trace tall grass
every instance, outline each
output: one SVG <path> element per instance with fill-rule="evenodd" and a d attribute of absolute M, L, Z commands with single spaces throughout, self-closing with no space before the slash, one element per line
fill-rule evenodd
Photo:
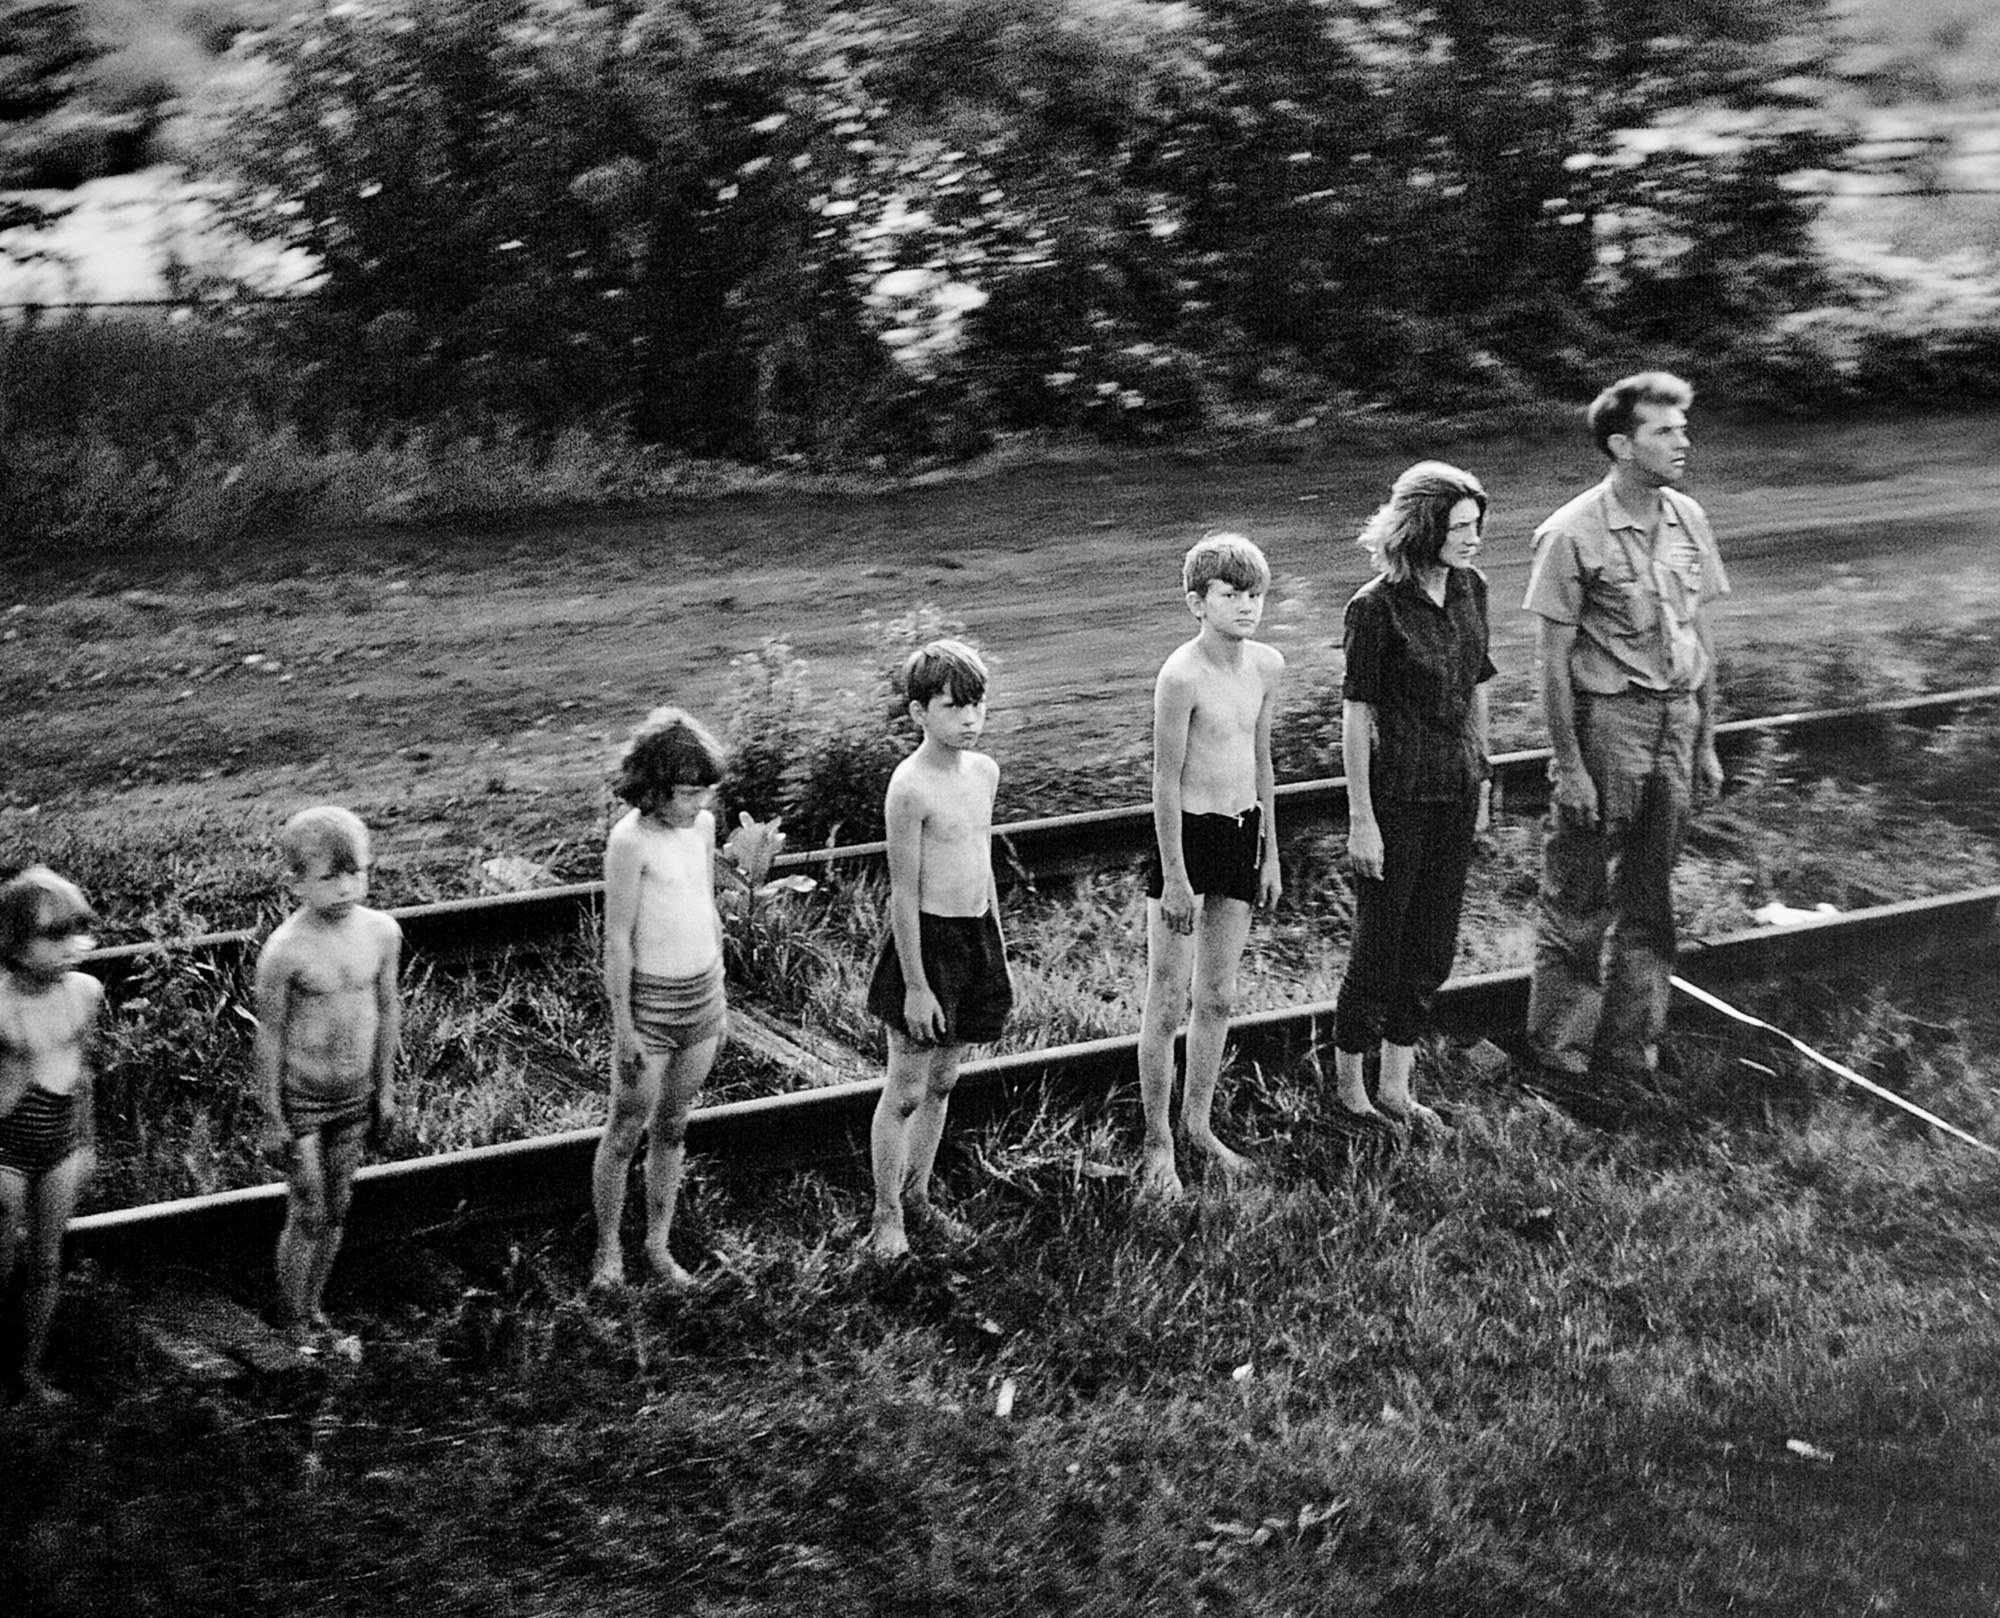
<path fill-rule="evenodd" d="M 306 1392 L 254 1389 L 186 1404 L 124 1394 L 123 1304 L 112 1288 L 82 1288 L 58 1342 L 74 1381 L 100 1401 L 92 1420 L 23 1447 L 8 1495 L 25 1610 L 214 1613 L 321 1600 L 336 1565 L 362 1605 L 394 1596 L 460 1610 L 778 1612 L 1396 1613 L 1609 1615 L 1985 1611 L 1997 1575 L 1989 1511 L 2000 1419 L 1990 1296 L 2000 1285 L 2000 1170 L 1972 1153 L 1914 1138 L 1796 1072 L 1758 1081 L 1779 1110 L 1762 1122 L 1726 1048 L 1696 1058 L 1688 1107 L 1635 1132 L 1605 1137 L 1450 1065 L 1438 1077 L 1462 1124 L 1443 1146 L 1364 1169 L 1320 1131 L 1312 1071 L 1232 1074 L 1233 1127 L 1269 1138 L 1260 1182 L 1171 1209 L 1134 1204 L 1126 1182 L 1093 1171 L 1113 1150 L 1105 1119 L 1034 1111 L 951 1146 L 945 1173 L 975 1242 L 886 1269 L 864 1258 L 862 1177 L 738 1178 L 721 1164 L 691 1185 L 681 1227 L 712 1254 L 694 1295 L 587 1299 L 583 1233 L 527 1235 L 430 1259 L 350 1264 L 343 1305 L 367 1313 L 365 1362 Z M 1928 991 L 1913 972 L 1897 997 L 1807 1030 L 1856 1062 L 1866 1041 L 1908 1043 L 1942 1104 L 1992 1115 L 1992 1049 L 1968 1044 L 1978 978 Z"/>

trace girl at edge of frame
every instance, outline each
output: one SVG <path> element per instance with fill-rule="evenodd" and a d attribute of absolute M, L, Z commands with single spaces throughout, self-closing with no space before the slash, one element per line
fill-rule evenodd
<path fill-rule="evenodd" d="M 11 1285 L 16 1264 L 24 1258 L 29 1269 L 22 1290 L 21 1357 L 10 1381 L 22 1396 L 39 1405 L 66 1402 L 41 1371 L 60 1290 L 62 1238 L 95 1164 L 89 1048 L 102 1003 L 102 985 L 77 967 L 94 944 L 95 915 L 80 889 L 44 866 L 35 865 L 0 885 L 0 1294 Z"/>

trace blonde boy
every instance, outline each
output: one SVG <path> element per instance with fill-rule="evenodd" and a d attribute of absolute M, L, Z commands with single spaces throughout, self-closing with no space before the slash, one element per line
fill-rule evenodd
<path fill-rule="evenodd" d="M 1247 1161 L 1216 1138 L 1210 1117 L 1252 904 L 1273 905 L 1281 894 L 1270 739 L 1284 659 L 1277 649 L 1251 639 L 1260 623 L 1271 573 L 1260 548 L 1239 534 L 1215 534 L 1200 540 L 1184 558 L 1183 586 L 1198 633 L 1166 658 L 1155 688 L 1153 799 L 1158 852 L 1148 883 L 1148 979 L 1137 1055 L 1146 1134 L 1141 1165 L 1141 1191 L 1170 1199 L 1182 1195 L 1171 1124 L 1175 1034 L 1194 1000 L 1188 1027 L 1181 1124 L 1188 1141 L 1229 1174 L 1246 1169 Z"/>
<path fill-rule="evenodd" d="M 932 1208 L 929 1184 L 964 1046 L 998 1039 L 1013 1000 L 990 855 L 992 812 L 1000 771 L 991 757 L 973 750 L 985 723 L 988 673 L 977 652 L 961 641 L 934 640 L 911 655 L 903 674 L 909 712 L 924 739 L 893 773 L 886 796 L 891 928 L 869 988 L 868 1009 L 888 1024 L 889 1067 L 870 1133 L 876 1198 L 870 1249 L 884 1259 L 909 1253 L 908 1225 L 929 1226 L 950 1238 L 963 1234 L 956 1222 Z"/>
<path fill-rule="evenodd" d="M 322 1309 L 323 1291 L 342 1240 L 354 1176 L 371 1132 L 381 1142 L 395 1113 L 394 1068 L 399 1045 L 401 1012 L 397 986 L 402 930 L 389 914 L 365 907 L 370 863 L 369 834 L 360 819 L 343 807 L 319 806 L 295 813 L 279 835 L 298 909 L 275 930 L 259 954 L 256 983 L 258 1026 L 256 1045 L 267 1120 L 265 1154 L 285 1168 L 288 1184 L 287 1215 L 276 1255 L 282 1322 L 301 1344 L 330 1325 Z"/>
<path fill-rule="evenodd" d="M 669 1251 L 669 1235 L 683 1175 L 687 1122 L 727 1032 L 722 925 L 714 894 L 715 818 L 710 804 L 727 765 L 723 747 L 703 725 L 679 708 L 661 707 L 635 731 L 618 765 L 612 790 L 632 808 L 612 828 L 605 851 L 604 982 L 613 1024 L 613 1069 L 609 1113 L 593 1166 L 593 1197 L 598 1237 L 592 1285 L 615 1286 L 624 1281 L 621 1227 L 630 1165 L 642 1134 L 647 1138 L 645 1255 L 654 1273 L 676 1288 L 693 1279 Z"/>

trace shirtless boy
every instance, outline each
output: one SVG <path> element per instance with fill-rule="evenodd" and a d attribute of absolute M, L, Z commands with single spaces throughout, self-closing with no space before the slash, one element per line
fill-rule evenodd
<path fill-rule="evenodd" d="M 1157 678 L 1154 702 L 1153 806 L 1158 852 L 1148 882 L 1148 979 L 1137 1054 L 1146 1133 L 1141 1166 L 1141 1192 L 1169 1199 L 1182 1195 L 1170 1120 L 1176 1032 L 1190 1007 L 1181 1126 L 1190 1144 L 1230 1175 L 1246 1169 L 1247 1161 L 1215 1137 L 1211 1117 L 1241 955 L 1248 937 L 1252 904 L 1274 905 L 1281 893 L 1270 738 L 1284 659 L 1278 649 L 1251 639 L 1261 620 L 1271 572 L 1259 547 L 1238 534 L 1216 534 L 1204 538 L 1187 553 L 1182 571 L 1185 599 L 1199 632 L 1168 657 Z"/>
<path fill-rule="evenodd" d="M 987 669 L 976 651 L 959 640 L 938 640 L 913 652 L 904 669 L 904 687 L 912 720 L 922 729 L 922 743 L 893 773 L 886 797 L 891 929 L 870 985 L 867 1008 L 888 1025 L 889 1071 L 870 1131 L 875 1200 L 870 1249 L 884 1259 L 909 1253 L 909 1226 L 962 1238 L 962 1226 L 932 1207 L 929 1184 L 964 1046 L 998 1039 L 1013 1002 L 990 855 L 992 810 L 1000 772 L 993 759 L 973 750 L 986 722 Z"/>
<path fill-rule="evenodd" d="M 593 1162 L 593 1197 L 598 1236 L 591 1285 L 613 1287 L 624 1282 L 621 1228 L 630 1165 L 643 1134 L 647 1140 L 645 1254 L 651 1270 L 672 1287 L 686 1287 L 693 1279 L 669 1252 L 669 1235 L 683 1176 L 686 1125 L 727 1031 L 722 927 L 714 892 L 716 832 L 711 800 L 727 766 L 724 750 L 709 730 L 680 708 L 656 708 L 633 734 L 617 767 L 612 791 L 631 807 L 610 831 L 605 852 L 604 981 L 612 1019 L 613 1063 L 609 1116 Z"/>
<path fill-rule="evenodd" d="M 302 1346 L 331 1325 L 321 1307 L 324 1290 L 342 1239 L 355 1174 L 369 1136 L 381 1143 L 395 1114 L 394 1069 L 400 1038 L 401 1011 L 397 988 L 402 929 L 390 915 L 364 906 L 370 869 L 370 836 L 359 818 L 343 807 L 321 806 L 301 810 L 287 822 L 278 838 L 299 908 L 272 933 L 259 955 L 256 982 L 258 1025 L 256 1055 L 263 1081 L 267 1127 L 264 1150 L 288 1175 L 287 1214 L 275 1261 L 283 1325 Z"/>
<path fill-rule="evenodd" d="M 35 865 L 0 886 L 0 1296 L 11 1283 L 24 1229 L 28 1240 L 28 1272 L 23 1290 L 22 1351 L 16 1380 L 23 1396 L 40 1404 L 64 1400 L 42 1376 L 42 1367 L 60 1287 L 60 1243 L 93 1164 L 87 1044 L 103 1000 L 99 981 L 74 968 L 91 946 L 92 910 L 76 887 L 45 867 Z"/>

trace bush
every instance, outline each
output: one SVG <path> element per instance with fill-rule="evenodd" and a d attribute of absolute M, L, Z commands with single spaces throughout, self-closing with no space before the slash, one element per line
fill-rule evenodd
<path fill-rule="evenodd" d="M 889 776 L 918 741 L 901 688 L 902 667 L 911 651 L 937 637 L 963 637 L 963 624 L 927 603 L 869 627 L 876 651 L 869 685 L 864 689 L 818 690 L 805 663 L 782 641 L 767 641 L 758 653 L 731 660 L 738 679 L 725 724 L 732 765 L 727 790 L 731 815 L 746 811 L 761 821 L 780 815 L 793 848 L 876 841 L 884 837 L 883 802 Z"/>

